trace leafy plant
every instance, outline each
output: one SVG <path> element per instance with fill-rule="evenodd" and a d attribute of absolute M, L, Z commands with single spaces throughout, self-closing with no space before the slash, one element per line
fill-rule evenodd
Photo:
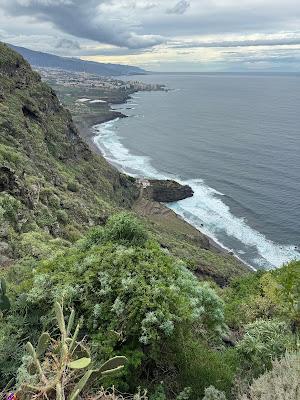
<path fill-rule="evenodd" d="M 50 399 L 55 397 L 60 400 L 67 398 L 69 400 L 75 400 L 87 387 L 94 378 L 98 380 L 106 376 L 120 371 L 124 366 L 127 359 L 121 356 L 112 358 L 107 361 L 98 368 L 91 368 L 91 360 L 89 351 L 82 340 L 77 341 L 80 327 L 78 323 L 72 335 L 71 332 L 73 328 L 76 311 L 72 310 L 66 327 L 63 310 L 59 303 L 55 303 L 55 310 L 56 318 L 60 333 L 59 339 L 52 339 L 47 332 L 42 333 L 40 337 L 36 348 L 28 341 L 26 348 L 29 357 L 26 358 L 28 377 L 27 381 L 20 382 L 20 386 L 17 391 L 17 397 L 23 399 L 32 394 Z"/>
<path fill-rule="evenodd" d="M 288 326 L 284 321 L 276 320 L 258 320 L 253 323 L 246 325 L 245 329 L 245 333 L 242 339 L 238 344 L 237 349 L 241 357 L 244 368 L 256 376 L 263 372 L 271 367 L 272 359 L 284 355 L 287 350 L 293 348 L 295 345 L 295 339 L 290 331 Z"/>
<path fill-rule="evenodd" d="M 294 353 L 290 354 L 288 353 L 280 360 L 276 360 L 272 362 L 272 369 L 253 381 L 246 393 L 242 394 L 239 398 L 239 400 L 295 400 L 300 398 L 300 353 Z"/>
<path fill-rule="evenodd" d="M 205 389 L 205 395 L 202 400 L 226 400 L 226 398 L 225 393 L 220 391 L 213 386 L 211 386 Z"/>

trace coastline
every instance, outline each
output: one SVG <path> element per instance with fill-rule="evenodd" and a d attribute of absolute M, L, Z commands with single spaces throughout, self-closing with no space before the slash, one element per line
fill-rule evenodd
<path fill-rule="evenodd" d="M 254 267 L 246 263 L 230 250 L 223 246 L 211 237 L 185 220 L 182 216 L 178 214 L 167 206 L 166 204 L 148 200 L 147 205 L 139 203 L 139 199 L 133 206 L 133 209 L 142 216 L 146 217 L 154 222 L 165 220 L 171 221 L 171 224 L 176 226 L 180 225 L 181 229 L 188 232 L 187 235 L 191 237 L 194 241 L 201 243 L 202 248 L 213 251 L 215 253 L 232 257 L 241 265 L 241 269 L 245 269 L 249 272 L 257 270 Z M 127 118 L 128 116 L 118 111 L 113 110 L 110 105 L 108 114 L 100 116 L 85 116 L 75 120 L 77 126 L 81 137 L 89 146 L 92 151 L 104 157 L 103 153 L 100 148 L 96 145 L 94 140 L 95 136 L 93 129 L 94 126 L 106 123 L 119 118 Z M 131 98 L 130 94 L 122 99 L 123 101 L 116 103 L 119 104 L 125 104 Z M 202 246 L 206 241 L 207 245 Z M 112 165 L 108 159 L 107 161 Z"/>

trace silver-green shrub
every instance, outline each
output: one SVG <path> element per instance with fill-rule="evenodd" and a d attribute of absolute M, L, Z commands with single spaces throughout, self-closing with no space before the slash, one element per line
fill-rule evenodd
<path fill-rule="evenodd" d="M 272 369 L 254 380 L 247 393 L 240 396 L 239 400 L 300 400 L 300 353 L 295 353 L 293 354 L 287 354 L 280 360 L 272 361 Z"/>
<path fill-rule="evenodd" d="M 213 386 L 211 386 L 205 389 L 205 395 L 202 400 L 226 400 L 226 396 L 225 396 L 224 392 L 220 391 Z"/>
<path fill-rule="evenodd" d="M 271 320 L 258 320 L 245 326 L 245 333 L 242 339 L 237 345 L 237 349 L 241 358 L 244 369 L 250 371 L 252 376 L 257 376 L 259 375 L 271 367 L 271 363 L 273 359 L 282 357 L 287 350 L 291 350 L 295 345 L 295 340 L 287 324 L 283 321 L 275 319 Z"/>

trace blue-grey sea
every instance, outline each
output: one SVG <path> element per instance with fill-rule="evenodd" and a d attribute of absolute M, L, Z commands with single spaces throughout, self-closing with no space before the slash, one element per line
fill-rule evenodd
<path fill-rule="evenodd" d="M 170 178 L 191 185 L 195 193 L 192 198 L 167 205 L 173 210 L 254 268 L 272 268 L 294 259 L 300 259 L 300 76 L 278 75 L 210 75 L 150 75 L 135 78 L 150 83 L 163 83 L 171 90 L 167 92 L 138 92 L 128 103 L 114 107 L 130 117 L 116 120 L 95 127 L 95 141 L 105 156 L 120 169 L 135 176 L 157 178 Z"/>

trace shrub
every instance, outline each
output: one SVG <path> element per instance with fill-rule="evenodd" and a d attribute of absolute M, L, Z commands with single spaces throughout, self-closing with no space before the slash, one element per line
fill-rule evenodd
<path fill-rule="evenodd" d="M 217 389 L 213 386 L 211 386 L 205 389 L 205 395 L 202 400 L 226 400 L 226 396 L 225 396 L 224 392 L 222 392 Z"/>
<path fill-rule="evenodd" d="M 258 376 L 258 375 L 271 367 L 272 358 L 283 356 L 286 351 L 294 346 L 294 338 L 285 322 L 277 320 L 258 320 L 253 323 L 246 325 L 245 329 L 245 333 L 241 341 L 238 343 L 237 348 L 242 360 L 242 363 L 245 369 L 250 371 L 254 376 Z"/>
<path fill-rule="evenodd" d="M 106 240 L 106 236 L 104 228 L 101 226 L 95 226 L 88 231 L 84 238 L 79 241 L 78 245 L 82 250 L 86 250 L 91 248 L 93 246 L 103 244 Z"/>
<path fill-rule="evenodd" d="M 66 211 L 61 209 L 59 209 L 56 213 L 57 219 L 60 223 L 65 224 L 67 223 L 69 218 L 68 219 L 68 215 Z"/>
<path fill-rule="evenodd" d="M 216 349 L 210 348 L 210 344 L 205 343 L 206 334 L 204 338 L 196 337 L 194 333 L 183 330 L 174 338 L 172 338 L 172 345 L 170 345 L 170 354 L 165 355 L 164 364 L 166 370 L 172 370 L 172 367 L 178 372 L 172 377 L 170 383 L 165 380 L 165 384 L 173 390 L 174 381 L 179 385 L 179 389 L 187 386 L 192 388 L 191 398 L 196 400 L 205 396 L 205 389 L 209 386 L 213 386 L 219 390 L 225 392 L 230 399 L 232 385 L 239 366 L 239 362 L 235 348 L 229 349 Z"/>
<path fill-rule="evenodd" d="M 288 316 L 290 317 L 294 325 L 295 329 L 300 330 L 300 261 L 294 261 L 273 272 L 274 275 L 277 282 L 277 286 L 278 300 L 282 301 L 286 308 Z"/>
<path fill-rule="evenodd" d="M 144 246 L 148 238 L 147 232 L 136 217 L 128 213 L 124 212 L 115 215 L 109 218 L 105 227 L 100 226 L 96 226 L 90 229 L 84 238 L 79 243 L 79 247 L 86 250 L 93 246 L 103 244 L 109 242 L 115 242 L 129 246 Z"/>
<path fill-rule="evenodd" d="M 18 222 L 18 213 L 22 207 L 21 202 L 12 196 L 8 194 L 5 193 L 0 195 L 0 199 L 1 215 L 2 219 L 8 220 L 9 221 L 15 224 Z"/>
<path fill-rule="evenodd" d="M 69 183 L 68 181 L 67 188 L 68 190 L 72 192 L 78 192 L 80 190 L 80 186 L 78 182 L 74 181 L 70 181 Z"/>
<path fill-rule="evenodd" d="M 192 330 L 194 323 L 202 333 L 219 335 L 224 326 L 223 302 L 207 284 L 199 282 L 195 276 L 180 262 L 164 252 L 157 243 L 150 241 L 144 242 L 144 247 L 132 246 L 131 242 L 124 241 L 124 235 L 120 235 L 119 241 L 107 241 L 98 246 L 93 246 L 87 250 L 78 245 L 47 261 L 38 262 L 34 271 L 28 270 L 23 276 L 22 284 L 17 289 L 17 297 L 13 304 L 15 312 L 25 318 L 21 333 L 24 338 L 33 331 L 43 329 L 42 325 L 51 326 L 51 316 L 48 309 L 49 302 L 64 299 L 64 304 L 73 305 L 78 313 L 84 317 L 83 332 L 88 333 L 96 360 L 112 356 L 121 349 L 123 354 L 130 358 L 129 367 L 133 373 L 128 379 L 129 384 L 133 385 L 139 375 L 141 363 L 151 363 L 155 365 L 159 348 L 166 338 L 175 338 L 180 325 L 186 325 L 188 330 Z M 104 229 L 104 235 L 109 238 L 117 224 L 113 222 Z M 131 237 L 136 244 L 136 237 L 125 234 L 126 238 Z M 139 227 L 133 232 L 139 232 Z"/>
<path fill-rule="evenodd" d="M 278 296 L 274 295 L 274 291 L 271 291 L 270 287 L 278 286 L 273 276 L 269 273 L 260 271 L 236 279 L 232 282 L 229 288 L 225 289 L 224 293 L 226 320 L 229 326 L 235 329 L 240 329 L 246 324 L 253 322 L 258 319 L 269 319 L 281 315 L 282 311 L 281 305 L 278 301 Z"/>
<path fill-rule="evenodd" d="M 80 231 L 74 226 L 70 224 L 68 224 L 64 226 L 62 230 L 63 232 L 63 237 L 67 240 L 73 243 L 80 239 L 82 235 Z"/>
<path fill-rule="evenodd" d="M 55 239 L 49 234 L 45 232 L 41 231 L 37 232 L 32 231 L 27 233 L 22 234 L 18 239 L 19 251 L 21 256 L 28 256 L 40 259 L 47 257 L 50 258 L 57 254 L 60 250 L 64 250 L 69 244 L 69 243 L 60 238 Z"/>
<path fill-rule="evenodd" d="M 130 244 L 138 246 L 143 246 L 147 240 L 148 236 L 146 231 L 141 224 L 136 218 L 131 215 L 127 213 L 122 213 L 112 216 L 108 221 L 106 226 L 106 230 L 107 239 L 113 241 Z"/>
<path fill-rule="evenodd" d="M 272 369 L 253 381 L 246 394 L 240 395 L 239 400 L 295 400 L 300 398 L 300 353 L 293 354 L 287 354 L 280 360 L 272 361 Z"/>
<path fill-rule="evenodd" d="M 145 344 L 157 341 L 163 336 L 169 336 L 173 333 L 175 325 L 184 321 L 201 321 L 203 328 L 210 330 L 220 330 L 224 322 L 223 309 L 223 303 L 215 293 L 208 285 L 198 283 L 197 279 L 181 264 L 163 252 L 157 244 L 150 243 L 144 248 L 119 246 L 121 245 L 109 242 L 99 247 L 91 249 L 84 253 L 80 250 L 76 250 L 41 265 L 35 273 L 32 290 L 27 294 L 28 300 L 36 302 L 40 305 L 49 303 L 49 298 L 58 299 L 62 295 L 67 296 L 66 301 L 80 301 L 90 329 L 98 331 L 99 326 L 106 325 L 111 331 L 120 332 L 123 340 L 131 338 Z"/>

